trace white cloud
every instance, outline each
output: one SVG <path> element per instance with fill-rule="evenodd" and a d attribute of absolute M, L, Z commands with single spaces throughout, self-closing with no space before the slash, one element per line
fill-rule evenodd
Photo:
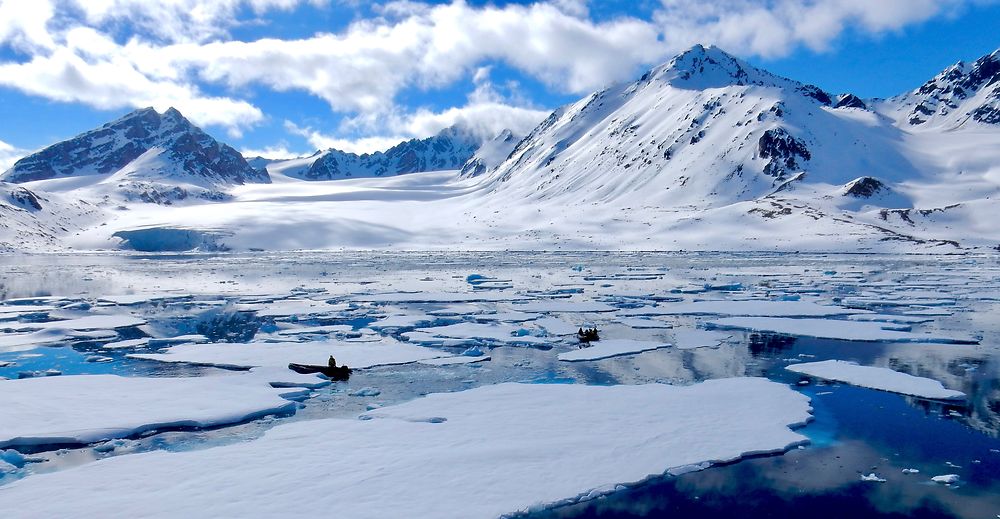
<path fill-rule="evenodd" d="M 337 34 L 318 34 L 297 39 L 232 40 L 228 31 L 252 18 L 308 4 L 323 6 L 327 0 L 0 0 L 0 45 L 13 47 L 28 58 L 0 63 L 0 84 L 34 95 L 103 108 L 175 106 L 198 124 L 223 126 L 233 136 L 265 119 L 263 111 L 245 98 L 249 87 L 304 92 L 324 100 L 334 112 L 346 115 L 347 121 L 335 133 L 362 137 L 349 140 L 302 128 L 302 135 L 317 148 L 335 146 L 358 150 L 381 146 L 393 139 L 425 136 L 445 126 L 462 122 L 486 133 L 502 127 L 526 127 L 544 112 L 522 98 L 497 96 L 485 64 L 499 61 L 564 93 L 582 94 L 634 76 L 639 68 L 659 63 L 694 43 L 711 43 L 740 55 L 781 56 L 803 46 L 820 51 L 827 48 L 849 28 L 864 34 L 882 34 L 994 0 L 663 0 L 649 20 L 626 16 L 599 21 L 592 20 L 587 0 L 553 0 L 527 4 L 473 6 L 461 0 L 439 5 L 404 0 L 373 7 L 377 17 L 355 21 Z M 438 110 L 398 106 L 401 92 L 444 87 L 472 77 L 478 89 L 464 104 Z M 220 85 L 229 89 L 225 94 L 205 93 Z"/>
<path fill-rule="evenodd" d="M 285 128 L 289 133 L 303 137 L 311 146 L 317 150 L 335 149 L 352 153 L 368 153 L 385 150 L 409 138 L 402 136 L 389 137 L 385 136 L 374 136 L 351 139 L 338 137 L 324 133 L 307 126 L 299 126 L 287 119 L 284 123 Z"/>
<path fill-rule="evenodd" d="M 244 157 L 249 158 L 262 157 L 268 159 L 278 160 L 298 158 L 308 154 L 306 153 L 297 153 L 289 150 L 285 142 L 277 145 L 260 148 L 243 148 L 239 151 Z"/>
<path fill-rule="evenodd" d="M 0 141 L 0 173 L 1 173 L 7 170 L 18 160 L 29 153 L 29 150 L 20 149 L 3 141 Z"/>
<path fill-rule="evenodd" d="M 263 115 L 260 109 L 245 101 L 224 97 L 205 96 L 194 85 L 169 81 L 156 81 L 139 72 L 129 61 L 117 56 L 96 60 L 85 59 L 68 48 L 59 48 L 47 56 L 40 55 L 25 63 L 0 63 L 0 84 L 26 93 L 64 102 L 78 102 L 102 109 L 152 106 L 161 112 L 173 105 L 198 125 L 220 125 L 228 128 L 231 136 L 238 136 L 239 130 L 261 120 Z"/>
<path fill-rule="evenodd" d="M 802 46 L 818 51 L 824 51 L 849 28 L 873 35 L 894 31 L 940 16 L 954 16 L 969 5 L 995 3 L 995 0 L 718 0 L 710 2 L 698 0 L 661 0 L 662 8 L 654 16 L 655 22 L 663 29 L 664 39 L 669 47 L 676 49 L 696 43 L 711 43 L 734 53 L 767 57 L 783 56 Z"/>

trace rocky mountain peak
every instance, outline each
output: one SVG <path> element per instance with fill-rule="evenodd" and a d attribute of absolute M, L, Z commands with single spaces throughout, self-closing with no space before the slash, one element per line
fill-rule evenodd
<path fill-rule="evenodd" d="M 141 178 L 145 181 L 161 181 L 167 178 L 214 186 L 250 183 L 269 182 L 268 174 L 253 169 L 236 150 L 217 141 L 185 118 L 178 110 L 171 108 L 161 114 L 152 108 L 141 108 L 113 121 L 68 140 L 57 143 L 22 159 L 0 177 L 5 181 L 17 183 L 66 177 L 90 175 L 107 175 L 124 172 L 131 178 Z"/>

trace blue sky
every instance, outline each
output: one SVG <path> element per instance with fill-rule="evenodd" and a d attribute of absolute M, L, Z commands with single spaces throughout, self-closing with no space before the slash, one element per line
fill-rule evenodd
<path fill-rule="evenodd" d="M 776 73 L 817 85 L 833 93 L 852 92 L 864 97 L 886 97 L 912 89 L 957 60 L 971 60 L 1000 48 L 1000 0 L 686 0 L 494 2 L 366 2 L 353 0 L 111 0 L 0 0 L 0 121 L 0 167 L 22 154 L 97 126 L 141 106 L 176 107 L 215 136 L 241 150 L 291 156 L 330 146 L 356 151 L 384 148 L 401 139 L 426 136 L 460 121 L 487 135 L 509 126 L 525 132 L 550 110 L 603 86 L 631 79 L 694 43 L 713 44 Z"/>

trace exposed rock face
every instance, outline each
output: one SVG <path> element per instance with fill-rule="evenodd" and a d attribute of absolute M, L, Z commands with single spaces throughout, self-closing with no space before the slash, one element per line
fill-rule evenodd
<path fill-rule="evenodd" d="M 253 169 L 236 150 L 219 142 L 192 124 L 173 108 L 161 114 L 149 107 L 131 113 L 117 120 L 68 140 L 53 145 L 20 160 L 1 177 L 5 181 L 18 183 L 64 177 L 87 175 L 107 175 L 127 170 L 129 177 L 160 181 L 167 179 L 193 181 L 199 184 L 218 186 L 251 183 L 266 183 L 270 181 L 266 172 Z M 155 161 L 137 161 L 155 154 Z"/>
<path fill-rule="evenodd" d="M 764 167 L 764 173 L 779 179 L 784 178 L 786 173 L 795 171 L 801 167 L 802 163 L 811 159 L 811 155 L 804 142 L 792 136 L 785 130 L 779 127 L 765 131 L 758 141 L 758 157 L 769 160 Z"/>
<path fill-rule="evenodd" d="M 898 105 L 900 109 L 905 111 L 905 121 L 912 126 L 926 125 L 936 120 L 952 126 L 958 126 L 969 120 L 985 124 L 1000 124 L 1000 49 L 971 63 L 959 62 L 943 71 L 913 92 L 890 100 L 890 105 Z"/>
<path fill-rule="evenodd" d="M 869 198 L 887 190 L 888 189 L 882 181 L 872 177 L 861 177 L 849 183 L 846 187 L 845 195 L 860 198 Z"/>
<path fill-rule="evenodd" d="M 846 94 L 841 96 L 840 96 L 834 107 L 837 108 L 849 108 L 868 109 L 867 104 L 863 100 L 852 94 Z"/>
<path fill-rule="evenodd" d="M 460 127 L 450 127 L 431 137 L 423 139 L 413 139 L 399 144 L 383 152 L 368 153 L 360 155 L 331 149 L 303 172 L 294 176 L 307 180 L 326 180 L 356 177 L 377 177 L 419 172 L 459 169 L 469 160 L 480 146 L 482 142 L 470 132 Z"/>

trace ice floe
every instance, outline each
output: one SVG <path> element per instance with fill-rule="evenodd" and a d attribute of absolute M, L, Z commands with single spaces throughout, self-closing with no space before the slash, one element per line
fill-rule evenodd
<path fill-rule="evenodd" d="M 506 344 L 547 345 L 550 341 L 544 338 L 530 335 L 529 330 L 516 326 L 504 324 L 491 324 L 464 322 L 450 325 L 420 329 L 404 333 L 403 337 L 410 341 L 424 344 L 445 345 L 455 345 L 469 343 Z"/>
<path fill-rule="evenodd" d="M 808 399 L 783 385 L 756 378 L 712 380 L 687 387 L 660 385 L 608 386 L 503 384 L 454 393 L 438 394 L 365 413 L 369 420 L 329 419 L 295 422 L 273 428 L 260 439 L 214 448 L 181 452 L 158 451 L 115 457 L 53 473 L 36 474 L 3 488 L 5 502 L 31 503 L 30 514 L 36 517 L 106 516 L 181 517 L 283 517 L 316 514 L 318 510 L 336 511 L 339 516 L 357 518 L 409 517 L 452 518 L 490 518 L 552 504 L 592 498 L 662 473 L 681 473 L 752 454 L 780 452 L 806 439 L 788 427 L 810 419 Z"/>
<path fill-rule="evenodd" d="M 0 351 L 8 352 L 32 349 L 39 346 L 55 344 L 67 340 L 69 336 L 66 331 L 55 329 L 48 329 L 22 334 L 0 334 Z"/>
<path fill-rule="evenodd" d="M 427 292 L 403 292 L 368 294 L 356 294 L 351 298 L 356 301 L 385 304 L 390 303 L 448 303 L 471 302 L 503 302 L 529 299 L 528 297 L 515 294 L 500 293 L 491 291 L 487 292 L 480 291 L 471 293 Z"/>
<path fill-rule="evenodd" d="M 576 302 L 574 301 L 537 301 L 516 305 L 513 308 L 520 312 L 543 313 L 590 313 L 611 312 L 619 309 L 605 303 L 589 301 Z"/>
<path fill-rule="evenodd" d="M 592 343 L 589 347 L 582 348 L 558 354 L 558 359 L 562 361 L 583 361 L 596 360 L 619 356 L 630 355 L 652 350 L 669 347 L 671 344 L 653 341 L 646 341 L 627 339 L 609 339 Z"/>
<path fill-rule="evenodd" d="M 674 345 L 679 349 L 692 349 L 704 347 L 715 347 L 720 346 L 721 342 L 732 337 L 732 334 L 717 331 L 694 329 L 686 329 L 684 330 L 678 330 L 673 333 L 674 341 Z"/>
<path fill-rule="evenodd" d="M 673 327 L 673 325 L 664 321 L 653 319 L 634 317 L 619 317 L 615 322 L 622 325 L 637 329 L 669 329 Z"/>
<path fill-rule="evenodd" d="M 294 403 L 280 396 L 289 390 L 275 389 L 251 376 L 225 376 L 182 378 L 123 377 L 114 375 L 78 375 L 5 381 L 0 381 L 0 407 L 5 418 L 0 423 L 0 446 L 72 443 L 89 443 L 119 437 L 131 436 L 148 430 L 167 427 L 202 427 L 239 422 L 261 415 L 291 410 Z"/>
<path fill-rule="evenodd" d="M 930 399 L 957 399 L 964 398 L 965 394 L 959 391 L 946 389 L 939 381 L 915 376 L 885 368 L 859 365 L 841 360 L 828 360 L 828 361 L 794 364 L 785 367 L 790 371 L 828 380 L 843 382 L 853 385 Z"/>
<path fill-rule="evenodd" d="M 649 306 L 640 308 L 623 310 L 619 315 L 626 316 L 679 315 L 722 315 L 745 316 L 802 317 L 824 317 L 837 316 L 861 313 L 867 313 L 867 310 L 858 310 L 801 301 L 743 300 L 717 300 L 713 301 L 697 301 L 681 303 L 663 304 L 655 307 Z"/>
<path fill-rule="evenodd" d="M 78 318 L 44 322 L 18 323 L 7 323 L 2 326 L 13 330 L 40 330 L 55 329 L 79 331 L 106 330 L 133 327 L 146 324 L 145 320 L 131 316 L 121 315 L 91 315 Z"/>
<path fill-rule="evenodd" d="M 434 366 L 443 366 L 463 364 L 471 364 L 491 360 L 491 356 L 487 355 L 474 356 L 458 355 L 458 356 L 435 358 L 418 361 L 417 363 Z"/>
<path fill-rule="evenodd" d="M 183 344 L 171 347 L 165 353 L 132 354 L 128 357 L 167 362 L 175 362 L 233 368 L 246 368 L 267 366 L 285 368 L 290 363 L 325 365 L 332 354 L 338 363 L 357 370 L 382 365 L 404 364 L 432 358 L 448 356 L 446 352 L 387 339 L 377 343 L 350 343 L 338 341 L 316 341 L 300 343 L 237 343 Z"/>
<path fill-rule="evenodd" d="M 709 325 L 725 329 L 741 329 L 774 333 L 795 336 L 858 341 L 925 342 L 960 343 L 977 343 L 976 339 L 969 337 L 950 336 L 937 333 L 925 333 L 921 334 L 897 330 L 887 329 L 883 323 L 826 319 L 806 319 L 763 317 L 734 317 L 710 321 Z"/>

